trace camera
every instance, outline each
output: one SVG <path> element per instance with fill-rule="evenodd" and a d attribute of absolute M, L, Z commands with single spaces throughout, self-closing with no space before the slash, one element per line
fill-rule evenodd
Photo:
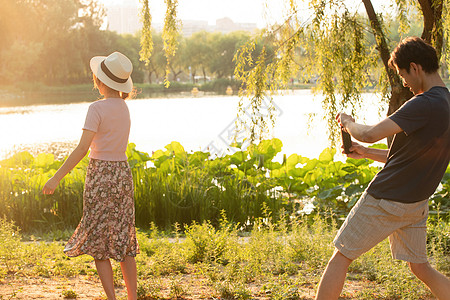
<path fill-rule="evenodd" d="M 350 134 L 343 129 L 343 127 L 341 127 L 341 131 L 342 141 L 344 148 L 344 153 L 347 154 L 351 153 L 351 151 L 349 150 L 352 145 L 352 142 Z"/>

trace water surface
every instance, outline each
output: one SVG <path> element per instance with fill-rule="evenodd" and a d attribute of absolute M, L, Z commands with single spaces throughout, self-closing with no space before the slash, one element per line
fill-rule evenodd
<path fill-rule="evenodd" d="M 227 152 L 233 136 L 239 98 L 235 96 L 206 96 L 201 98 L 181 97 L 128 100 L 132 123 L 129 141 L 135 143 L 138 150 L 151 153 L 174 141 L 180 142 L 187 151 L 207 150 L 219 154 Z M 81 135 L 86 113 L 90 102 L 81 103 L 21 106 L 0 108 L 0 157 L 4 157 L 11 150 L 20 148 L 37 149 L 43 145 L 58 143 L 64 145 L 72 145 L 77 143 Z M 289 155 L 295 153 L 309 157 L 317 157 L 323 149 L 329 145 L 325 122 L 323 118 L 323 111 L 319 96 L 313 96 L 309 90 L 298 90 L 273 97 L 276 107 L 277 121 L 275 127 L 268 133 L 269 137 L 279 138 L 283 143 L 282 153 Z M 358 115 L 365 122 L 373 123 L 381 119 L 377 112 L 377 98 L 375 94 L 364 94 L 363 99 L 367 104 Z M 312 122 L 311 116 L 316 116 Z"/>

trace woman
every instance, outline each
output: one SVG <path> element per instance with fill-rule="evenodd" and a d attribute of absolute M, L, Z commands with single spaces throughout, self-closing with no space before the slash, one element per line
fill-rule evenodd
<path fill-rule="evenodd" d="M 132 71 L 132 62 L 125 56 L 117 51 L 107 57 L 99 56 L 91 58 L 90 67 L 93 73 L 94 85 L 105 98 L 92 103 L 89 107 L 84 126 L 82 136 L 78 145 L 52 178 L 48 180 L 43 189 L 43 194 L 52 194 L 63 177 L 74 168 L 91 148 L 89 156 L 90 160 L 87 170 L 83 199 L 83 216 L 77 228 L 65 247 L 64 252 L 71 257 L 86 254 L 90 255 L 94 258 L 96 267 L 108 299 L 115 299 L 112 268 L 110 258 L 120 261 L 122 271 L 128 294 L 128 299 L 137 299 L 137 279 L 135 257 L 139 252 L 134 224 L 135 214 L 134 207 L 133 180 L 125 152 L 127 147 L 130 128 L 130 117 L 127 105 L 124 100 L 130 98 L 133 93 L 133 84 L 130 76 Z"/>

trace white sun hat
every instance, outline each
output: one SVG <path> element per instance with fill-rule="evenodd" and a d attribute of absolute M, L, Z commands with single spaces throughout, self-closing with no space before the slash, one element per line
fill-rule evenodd
<path fill-rule="evenodd" d="M 115 52 L 106 57 L 104 56 L 97 56 L 93 57 L 90 61 L 90 67 L 95 76 L 102 82 L 107 86 L 115 90 L 126 93 L 131 93 L 133 86 L 132 80 L 130 76 L 132 72 L 133 68 L 131 61 L 124 55 L 119 52 Z"/>

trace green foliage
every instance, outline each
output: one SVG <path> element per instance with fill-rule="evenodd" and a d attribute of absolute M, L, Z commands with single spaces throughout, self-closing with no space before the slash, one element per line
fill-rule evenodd
<path fill-rule="evenodd" d="M 0 184 L 1 188 L 0 193 L 0 214 L 11 220 L 15 220 L 17 226 L 26 231 L 40 230 L 41 229 L 71 228 L 78 223 L 82 212 L 82 196 L 84 184 L 85 170 L 87 165 L 88 159 L 86 158 L 69 174 L 65 177 L 57 191 L 55 196 L 45 196 L 41 194 L 41 190 L 46 181 L 53 175 L 63 162 L 55 160 L 53 154 L 46 154 L 42 153 L 35 157 L 31 156 L 28 152 L 20 152 L 7 159 L 0 162 Z"/>
<path fill-rule="evenodd" d="M 199 151 L 188 153 L 179 142 L 171 142 L 164 149 L 155 151 L 152 155 L 139 151 L 133 143 L 128 146 L 127 155 L 134 179 L 136 218 L 136 225 L 143 228 L 154 226 L 161 228 L 171 228 L 176 222 L 189 229 L 209 221 L 208 226 L 219 227 L 223 218 L 233 223 L 252 227 L 259 218 L 266 217 L 268 211 L 274 220 L 278 220 L 286 213 L 290 214 L 331 213 L 338 218 L 347 214 L 379 169 L 372 161 L 364 159 L 358 160 L 348 158 L 345 162 L 335 159 L 335 149 L 326 148 L 318 157 L 312 159 L 293 154 L 279 162 L 277 158 L 282 149 L 282 142 L 276 139 L 262 141 L 258 144 L 221 157 L 211 157 L 210 153 Z M 86 167 L 88 163 L 87 157 L 63 179 L 53 195 L 44 195 L 40 192 L 44 184 L 56 171 L 62 163 L 49 154 L 42 153 L 34 157 L 27 152 L 20 152 L 0 162 L 0 214 L 11 220 L 25 232 L 42 232 L 51 229 L 55 233 L 52 238 L 58 240 L 68 235 L 66 229 L 75 227 L 82 215 L 82 198 Z M 432 216 L 438 209 L 444 218 L 448 218 L 450 170 L 448 168 L 440 186 L 429 202 Z"/>
<path fill-rule="evenodd" d="M 173 142 L 167 146 L 165 151 L 161 150 L 155 151 L 150 159 L 154 166 L 143 167 L 132 171 L 135 179 L 136 211 L 137 224 L 145 226 L 144 222 L 153 222 L 159 226 L 167 227 L 176 222 L 183 224 L 189 224 L 194 220 L 200 223 L 209 220 L 217 226 L 220 214 L 223 209 L 231 221 L 244 223 L 249 217 L 261 215 L 261 203 L 266 203 L 272 209 L 277 210 L 277 202 L 269 193 L 270 186 L 264 185 L 256 186 L 257 182 L 244 176 L 248 173 L 255 174 L 254 165 L 256 158 L 249 156 L 247 152 L 242 152 L 240 156 L 236 154 L 214 159 L 209 159 L 209 153 L 199 151 L 192 153 L 187 153 L 179 143 Z M 259 171 L 261 177 L 263 172 Z"/>
<path fill-rule="evenodd" d="M 204 91 L 211 92 L 211 91 L 215 92 L 219 94 L 226 94 L 227 87 L 229 86 L 231 87 L 233 91 L 238 91 L 240 83 L 236 80 L 227 79 L 225 78 L 220 78 L 222 79 L 218 79 L 200 84 L 199 86 L 199 90 Z"/>
<path fill-rule="evenodd" d="M 375 62 L 373 47 L 366 38 L 364 32 L 366 24 L 364 19 L 358 15 L 350 13 L 340 2 L 331 5 L 328 1 L 311 2 L 311 7 L 315 13 L 315 17 L 311 22 L 300 24 L 297 18 L 297 12 L 295 4 L 291 1 L 290 6 L 291 15 L 283 25 L 276 25 L 276 29 L 263 31 L 260 36 L 250 41 L 237 52 L 235 58 L 237 65 L 235 71 L 236 78 L 242 81 L 241 95 L 249 98 L 252 105 L 250 127 L 250 141 L 258 141 L 254 138 L 267 128 L 266 119 L 273 123 L 273 110 L 269 109 L 268 113 L 262 119 L 260 110 L 262 97 L 266 94 L 270 95 L 277 90 L 286 88 L 291 78 L 301 77 L 307 80 L 319 76 L 316 89 L 323 94 L 323 106 L 329 126 L 330 139 L 334 140 L 338 128 L 334 118 L 339 111 L 343 110 L 354 113 L 361 104 L 360 91 L 370 85 L 369 74 Z M 271 42 L 274 54 L 269 56 L 255 48 L 255 42 L 261 39 Z M 258 58 L 254 59 L 255 54 Z"/>
<path fill-rule="evenodd" d="M 450 268 L 449 264 L 450 260 L 450 223 L 444 218 L 438 213 L 433 220 L 428 222 L 427 232 L 428 232 L 427 240 L 428 250 L 434 258 L 434 262 L 438 269 L 442 272 L 446 273 L 450 273 Z"/>
<path fill-rule="evenodd" d="M 241 32 L 232 32 L 227 34 L 204 32 L 200 32 L 186 38 L 180 35 L 180 22 L 177 18 L 176 12 L 178 3 L 174 1 L 167 2 L 166 24 L 164 33 L 152 32 L 151 23 L 152 19 L 148 0 L 142 0 L 142 9 L 140 17 L 143 23 L 142 31 L 135 34 L 120 34 L 107 30 L 100 29 L 105 16 L 105 10 L 97 0 L 78 1 L 66 0 L 57 1 L 53 0 L 10 1 L 0 0 L 3 8 L 0 12 L 1 25 L 3 29 L 0 35 L 5 44 L 0 49 L 0 60 L 4 62 L 0 71 L 1 89 L 5 89 L 12 94 L 3 96 L 2 103 L 9 105 L 28 104 L 35 102 L 36 92 L 50 92 L 42 97 L 52 97 L 55 103 L 66 100 L 72 85 L 92 82 L 88 75 L 90 58 L 97 55 L 106 55 L 114 51 L 121 51 L 133 62 L 133 83 L 149 82 L 167 82 L 170 73 L 171 85 L 176 84 L 178 79 L 185 81 L 192 75 L 192 84 L 197 83 L 200 74 L 203 78 L 204 83 L 215 78 L 228 79 L 232 77 L 234 68 L 233 57 L 236 50 L 242 43 L 250 38 L 250 34 Z M 69 95 L 76 101 L 84 101 L 97 98 L 97 94 L 90 87 L 85 87 L 83 94 Z M 58 86 L 60 90 L 49 90 L 47 86 Z M 22 90 L 28 92 L 25 96 L 21 94 Z M 57 30 L 64 30 L 64 36 Z M 222 94 L 226 87 L 219 89 Z"/>
<path fill-rule="evenodd" d="M 192 36 L 184 39 L 181 45 L 181 52 L 183 68 L 189 72 L 193 83 L 197 82 L 195 76 L 200 72 L 203 77 L 203 81 L 206 82 L 206 74 L 208 69 L 213 57 L 213 44 L 214 44 L 212 39 L 213 35 L 205 31 L 195 32 Z"/>
<path fill-rule="evenodd" d="M 101 35 L 100 27 L 104 18 L 104 11 L 95 1 L 49 0 L 31 0 L 29 1 L 0 1 L 3 8 L 0 12 L 1 25 L 3 29 L 0 37 L 5 41 L 4 45 L 0 50 L 0 57 L 3 63 L 3 67 L 0 71 L 0 78 L 3 83 L 14 84 L 18 81 L 36 81 L 50 84 L 86 81 L 86 70 L 89 58 L 95 55 L 99 55 L 108 46 L 107 37 Z M 22 55 L 22 60 L 17 58 Z"/>
<path fill-rule="evenodd" d="M 342 214 L 348 211 L 358 199 L 367 186 L 370 181 L 379 169 L 371 165 L 372 161 L 364 159 L 363 160 L 347 159 L 346 163 L 339 161 L 334 161 L 335 149 L 325 149 L 321 154 L 318 159 L 309 159 L 293 154 L 287 158 L 282 167 L 273 171 L 271 176 L 277 178 L 280 185 L 284 191 L 291 193 L 307 201 L 312 200 L 315 207 L 319 208 L 319 210 L 330 210 L 337 214 Z"/>
<path fill-rule="evenodd" d="M 14 271 L 15 266 L 21 263 L 20 258 L 20 246 L 21 236 L 18 229 L 13 224 L 9 222 L 4 218 L 0 218 L 0 239 L 2 242 L 0 249 L 0 278 L 2 278 L 7 274 Z"/>
<path fill-rule="evenodd" d="M 242 300 L 251 299 L 251 293 L 242 283 L 238 282 L 227 281 L 223 281 L 215 284 L 215 288 L 219 294 L 220 298 L 227 299 L 238 300 Z"/>
<path fill-rule="evenodd" d="M 435 213 L 439 211 L 444 212 L 448 212 L 450 209 L 450 200 L 449 202 L 450 196 L 450 166 L 449 166 L 446 171 L 441 181 L 441 185 L 437 188 L 437 190 L 434 194 L 430 199 L 431 206 L 433 210 L 431 213 Z"/>
<path fill-rule="evenodd" d="M 225 264 L 229 261 L 225 256 L 226 253 L 237 244 L 237 231 L 235 227 L 229 224 L 228 225 L 225 219 L 222 223 L 220 228 L 216 230 L 210 223 L 205 222 L 201 225 L 195 223 L 190 226 L 187 226 L 185 230 L 186 238 L 187 255 L 188 261 L 193 263 L 202 262 L 216 262 L 221 264 Z"/>
<path fill-rule="evenodd" d="M 292 78 L 303 78 L 307 81 L 312 79 L 317 80 L 317 91 L 323 95 L 323 105 L 325 116 L 328 122 L 328 133 L 331 141 L 336 143 L 339 129 L 334 119 L 338 112 L 343 111 L 354 114 L 362 104 L 360 94 L 368 87 L 376 86 L 381 93 L 379 109 L 389 100 L 389 115 L 397 109 L 413 95 L 403 89 L 398 76 L 387 65 L 390 52 L 398 41 L 406 35 L 414 35 L 413 29 L 423 19 L 423 30 L 422 37 L 436 47 L 439 56 L 442 51 L 448 62 L 448 51 L 445 51 L 445 39 L 448 39 L 449 23 L 444 16 L 448 9 L 449 1 L 434 1 L 432 6 L 427 2 L 398 0 L 391 3 L 392 12 L 377 14 L 373 9 L 372 1 L 363 1 L 367 16 L 362 15 L 359 9 L 345 1 L 311 0 L 306 2 L 311 15 L 306 21 L 300 22 L 305 9 L 298 9 L 297 5 L 300 1 L 285 0 L 285 4 L 288 10 L 283 21 L 268 28 L 252 39 L 236 53 L 235 59 L 236 63 L 235 76 L 242 81 L 241 95 L 247 97 L 251 105 L 251 112 L 244 111 L 240 105 L 240 118 L 249 112 L 251 116 L 247 125 L 250 142 L 259 142 L 257 137 L 267 130 L 267 126 L 274 116 L 271 108 L 266 115 L 261 115 L 262 97 L 266 92 L 269 96 L 275 90 L 286 88 L 288 80 Z M 269 40 L 268 45 L 273 46 L 275 55 L 271 56 L 255 48 L 255 42 L 263 39 Z M 397 32 L 390 33 L 385 19 L 396 21 Z M 389 38 L 396 34 L 396 39 L 388 45 Z M 377 85 L 373 77 L 380 78 Z"/>
<path fill-rule="evenodd" d="M 63 290 L 62 293 L 63 298 L 68 299 L 74 299 L 78 298 L 78 294 L 74 291 L 70 289 L 68 290 Z"/>
<path fill-rule="evenodd" d="M 270 124 L 273 127 L 275 123 L 274 110 L 275 112 L 271 91 L 277 90 L 279 85 L 279 77 L 281 68 L 278 68 L 279 61 L 275 59 L 272 51 L 268 52 L 266 46 L 259 44 L 255 40 L 251 40 L 239 48 L 234 57 L 236 64 L 234 72 L 235 78 L 241 82 L 239 93 L 240 99 L 238 108 L 240 117 L 238 126 L 245 128 L 250 128 L 249 139 L 252 144 L 261 141 L 264 137 L 264 132 L 268 130 L 267 118 L 269 118 Z M 246 114 L 244 99 L 248 98 L 250 102 L 250 121 L 242 117 Z M 265 99 L 269 99 L 267 115 L 262 112 L 262 104 Z M 287 84 L 287 79 L 284 77 L 283 83 Z M 285 69 L 281 73 L 288 73 Z M 288 64 L 284 63 L 285 68 Z"/>

